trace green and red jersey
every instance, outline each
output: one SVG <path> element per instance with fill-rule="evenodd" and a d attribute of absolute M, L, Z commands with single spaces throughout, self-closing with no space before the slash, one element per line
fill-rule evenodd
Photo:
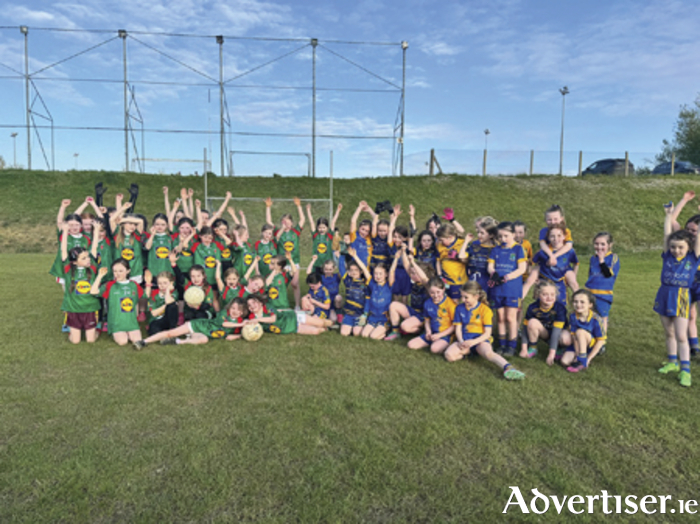
<path fill-rule="evenodd" d="M 289 251 L 292 255 L 292 261 L 296 264 L 300 264 L 300 257 L 299 240 L 302 230 L 302 228 L 296 226 L 287 231 L 282 230 L 281 234 L 277 237 L 279 230 L 275 230 L 274 234 L 277 239 L 278 251 L 278 255 L 284 255 Z"/>
<path fill-rule="evenodd" d="M 136 331 L 140 329 L 137 319 L 138 302 L 143 295 L 143 289 L 136 283 L 130 280 L 119 282 L 113 280 L 103 285 L 101 289 L 101 294 L 102 298 L 108 299 L 108 323 L 109 333 L 125 332 Z"/>
<path fill-rule="evenodd" d="M 100 310 L 100 305 L 98 297 L 90 293 L 91 287 L 97 276 L 97 268 L 93 265 L 87 267 L 79 267 L 69 264 L 64 267 L 63 277 L 65 281 L 64 292 L 64 297 L 61 309 L 66 312 L 73 313 L 91 313 Z"/>
<path fill-rule="evenodd" d="M 262 277 L 266 279 L 271 272 L 269 268 L 269 264 L 273 257 L 277 256 L 278 252 L 278 246 L 274 241 L 266 242 L 259 240 L 254 244 L 255 252 L 260 258 L 258 269 Z"/>

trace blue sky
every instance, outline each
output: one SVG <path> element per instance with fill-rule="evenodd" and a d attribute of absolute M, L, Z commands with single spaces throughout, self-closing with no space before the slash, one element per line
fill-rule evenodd
<path fill-rule="evenodd" d="M 128 31 L 129 72 L 146 128 L 200 130 L 199 134 L 146 133 L 146 157 L 197 159 L 209 145 L 219 172 L 219 137 L 205 133 L 218 129 L 218 47 L 213 39 L 137 34 L 141 32 L 297 39 L 317 38 L 317 87 L 387 90 L 382 92 L 318 91 L 317 130 L 320 134 L 391 137 L 400 98 L 394 86 L 401 84 L 401 41 L 408 41 L 406 80 L 406 173 L 424 172 L 428 151 L 434 147 L 444 170 L 478 172 L 487 127 L 490 162 L 502 162 L 502 171 L 528 169 L 530 148 L 535 150 L 539 171 L 557 169 L 561 119 L 561 86 L 571 89 L 566 99 L 565 172 L 577 169 L 577 150 L 584 150 L 584 165 L 602 156 L 622 156 L 628 150 L 637 163 L 659 151 L 662 138 L 670 138 L 680 105 L 694 101 L 700 84 L 700 41 L 696 37 L 700 4 L 676 1 L 612 1 L 566 2 L 503 0 L 450 2 L 399 1 L 315 2 L 295 3 L 269 0 L 197 1 L 187 0 L 46 2 L 32 1 L 2 4 L 4 30 L 0 28 L 0 92 L 5 103 L 0 108 L 0 153 L 11 163 L 13 154 L 10 133 L 16 131 L 18 163 L 27 165 L 23 81 L 6 77 L 23 70 L 23 38 L 16 26 L 29 26 L 30 73 L 113 38 L 120 27 Z M 228 79 L 288 53 L 292 54 L 229 84 L 226 92 L 232 132 L 310 134 L 311 123 L 311 50 L 306 41 L 262 41 L 227 38 L 224 44 L 224 78 Z M 123 97 L 120 83 L 77 81 L 81 79 L 122 80 L 122 42 L 117 39 L 35 75 L 35 83 L 57 126 L 116 127 L 123 125 Z M 391 174 L 392 139 L 318 139 L 317 144 L 317 174 L 327 176 L 330 150 L 334 151 L 336 176 Z M 71 169 L 77 160 L 79 168 L 122 169 L 124 162 L 123 133 L 58 130 L 56 134 L 55 160 L 57 169 Z M 239 174 L 262 173 L 304 174 L 307 160 L 301 156 L 258 157 L 238 154 L 233 164 Z M 229 147 L 236 150 L 311 153 L 309 137 L 281 138 L 234 135 Z M 202 171 L 198 164 L 150 163 L 149 171 Z M 39 28 L 108 29 L 111 33 L 43 31 Z M 391 46 L 337 44 L 333 40 L 396 43 Z M 34 137 L 34 168 L 46 167 Z M 199 71 L 203 76 L 164 57 L 156 49 Z M 338 58 L 338 54 L 368 69 L 371 75 Z M 43 130 L 42 139 L 48 146 L 49 134 Z M 522 167 L 509 168 L 509 158 Z"/>

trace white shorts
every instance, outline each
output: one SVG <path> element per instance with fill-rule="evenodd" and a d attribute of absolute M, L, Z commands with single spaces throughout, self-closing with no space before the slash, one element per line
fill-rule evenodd
<path fill-rule="evenodd" d="M 138 284 L 142 284 L 143 282 L 143 276 L 141 275 L 136 275 L 138 276 L 131 277 L 128 279 Z"/>
<path fill-rule="evenodd" d="M 306 323 L 307 313 L 303 311 L 295 311 L 298 326 L 299 325 L 304 324 Z"/>
<path fill-rule="evenodd" d="M 291 269 L 288 264 L 285 268 L 285 272 L 290 273 L 291 273 Z M 294 264 L 297 273 L 299 272 L 300 266 L 299 264 Z"/>

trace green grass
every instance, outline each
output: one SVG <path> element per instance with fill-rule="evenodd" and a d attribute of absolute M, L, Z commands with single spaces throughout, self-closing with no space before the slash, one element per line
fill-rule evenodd
<path fill-rule="evenodd" d="M 164 182 L 175 192 L 184 184 L 201 191 L 201 179 L 100 173 L 1 173 L 0 258 L 5 278 L 0 281 L 0 514 L 0 522 L 489 522 L 500 519 L 512 486 L 519 486 L 529 502 L 532 487 L 547 495 L 597 495 L 604 489 L 614 495 L 670 495 L 683 499 L 695 499 L 700 478 L 699 382 L 687 391 L 674 378 L 656 373 L 665 353 L 661 325 L 651 308 L 658 281 L 661 205 L 698 184 L 690 178 L 589 179 L 579 180 L 554 177 L 454 177 L 336 181 L 336 200 L 346 204 L 341 226 L 346 228 L 352 208 L 363 196 L 417 204 L 420 219 L 451 204 L 466 226 L 479 214 L 527 221 L 533 235 L 541 226 L 543 209 L 555 202 L 565 207 L 580 253 L 595 231 L 611 230 L 623 263 L 611 319 L 608 354 L 596 360 L 588 372 L 574 377 L 558 367 L 548 368 L 542 359 L 515 362 L 528 376 L 523 383 L 506 383 L 496 368 L 478 359 L 452 364 L 424 352 L 412 352 L 401 344 L 342 338 L 335 332 L 316 337 L 266 335 L 257 344 L 216 342 L 202 347 L 154 347 L 138 353 L 103 338 L 94 345 L 71 345 L 60 332 L 60 289 L 47 273 L 56 249 L 53 225 L 60 198 L 88 195 L 96 180 L 103 180 L 111 192 L 135 180 L 142 186 L 139 208 L 148 215 L 160 210 Z M 301 179 L 215 179 L 211 193 L 233 190 L 236 195 L 324 197 L 328 181 Z M 648 516 L 620 515 L 616 520 L 631 522 L 681 519 L 678 515 Z M 260 204 L 246 208 L 254 231 L 263 216 Z M 536 522 L 545 518 L 511 509 L 508 518 Z M 570 513 L 559 517 L 550 512 L 548 521 L 574 520 Z M 576 517 L 582 521 L 600 521 L 598 513 Z M 580 274 L 587 272 L 586 256 Z"/>
<path fill-rule="evenodd" d="M 651 309 L 659 267 L 656 254 L 624 256 L 611 323 L 609 351 L 583 375 L 571 376 L 559 367 L 548 368 L 541 359 L 516 364 L 528 374 L 524 383 L 505 382 L 496 368 L 478 359 L 452 364 L 424 352 L 411 352 L 403 344 L 341 339 L 335 332 L 316 337 L 266 335 L 258 344 L 218 342 L 199 347 L 155 347 L 139 353 L 102 339 L 95 345 L 72 346 L 60 332 L 60 290 L 45 273 L 53 258 L 48 255 L 0 255 L 6 278 L 0 284 L 2 322 L 0 449 L 0 522 L 293 522 L 483 522 L 498 519 L 514 485 L 551 495 L 598 494 L 602 488 L 619 495 L 671 494 L 682 499 L 697 498 L 699 455 L 697 386 L 685 391 L 674 378 L 655 372 L 664 355 L 662 330 Z M 626 517 L 629 522 L 645 520 L 641 514 Z"/>

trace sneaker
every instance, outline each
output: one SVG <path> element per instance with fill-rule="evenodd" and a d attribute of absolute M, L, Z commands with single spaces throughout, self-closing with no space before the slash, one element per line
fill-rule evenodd
<path fill-rule="evenodd" d="M 140 340 L 133 342 L 134 349 L 137 351 L 141 351 L 146 345 L 145 341 L 143 340 Z"/>
<path fill-rule="evenodd" d="M 577 361 L 568 367 L 566 368 L 568 372 L 573 373 L 578 373 L 586 370 L 588 368 L 582 364 L 583 363 Z"/>
<path fill-rule="evenodd" d="M 695 348 L 691 347 L 690 349 L 690 353 L 691 357 L 697 357 L 700 352 L 700 348 Z"/>
<path fill-rule="evenodd" d="M 177 339 L 173 337 L 171 338 L 166 338 L 161 340 L 160 343 L 162 345 L 175 345 Z"/>
<path fill-rule="evenodd" d="M 340 325 L 336 323 L 333 324 L 327 328 L 330 330 L 338 330 L 340 329 Z"/>
<path fill-rule="evenodd" d="M 98 323 L 97 321 L 96 329 L 97 331 L 101 331 L 102 329 L 102 324 L 103 324 L 100 320 Z"/>
<path fill-rule="evenodd" d="M 601 356 L 605 354 L 606 352 L 606 345 L 603 345 L 600 349 L 598 355 L 599 356 Z"/>
<path fill-rule="evenodd" d="M 401 336 L 395 331 L 393 331 L 384 338 L 385 341 L 392 341 L 397 339 Z"/>
<path fill-rule="evenodd" d="M 526 358 L 530 359 L 535 357 L 538 353 L 538 351 L 536 347 L 529 347 L 527 352 L 527 356 Z"/>
<path fill-rule="evenodd" d="M 515 354 L 515 349 L 508 347 L 503 349 L 501 355 L 505 357 L 513 357 Z"/>
<path fill-rule="evenodd" d="M 522 372 L 514 368 L 510 367 L 503 373 L 505 379 L 508 380 L 522 380 L 525 378 L 525 374 Z"/>
<path fill-rule="evenodd" d="M 676 372 L 680 371 L 680 367 L 678 363 L 679 362 L 673 362 L 669 361 L 657 371 L 662 374 L 667 374 L 671 372 Z"/>
<path fill-rule="evenodd" d="M 690 387 L 691 385 L 691 376 L 690 372 L 685 371 L 681 371 L 678 377 L 679 379 L 680 385 L 684 387 Z"/>
<path fill-rule="evenodd" d="M 137 317 L 137 320 L 139 323 L 147 321 L 146 320 L 146 313 L 143 311 L 139 313 Z"/>
<path fill-rule="evenodd" d="M 108 332 L 108 324 L 107 322 L 103 322 L 102 327 L 102 332 L 104 333 Z"/>
<path fill-rule="evenodd" d="M 70 333 L 70 328 L 65 324 L 63 324 L 61 330 L 62 333 Z"/>

